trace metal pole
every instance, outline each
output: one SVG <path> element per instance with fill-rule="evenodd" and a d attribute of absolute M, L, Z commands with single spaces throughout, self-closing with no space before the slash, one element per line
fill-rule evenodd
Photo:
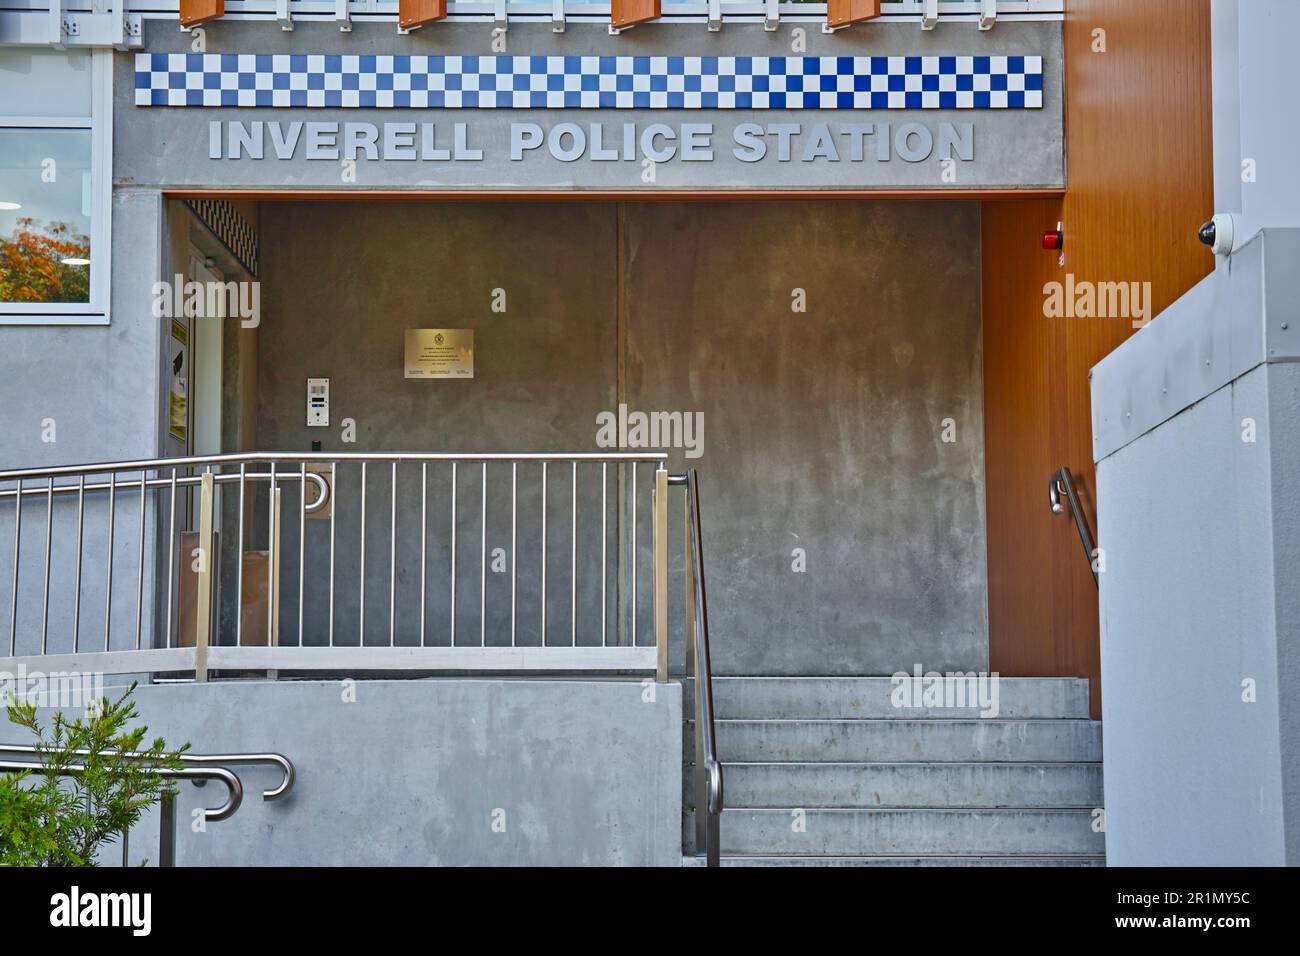
<path fill-rule="evenodd" d="M 572 465 L 571 488 L 571 646 L 576 646 L 576 565 L 577 543 L 577 521 L 576 517 L 577 507 L 577 463 L 575 460 Z"/>
<path fill-rule="evenodd" d="M 166 635 L 168 648 L 172 646 L 172 630 L 173 590 L 176 558 L 175 551 L 176 483 L 176 469 L 173 467 L 171 477 L 170 514 L 167 559 L 168 564 L 166 617 L 164 623 L 164 630 Z M 242 487 L 241 489 L 241 521 L 242 519 Z M 241 554 L 242 552 L 242 526 L 241 528 Z M 78 543 L 80 550 L 80 539 Z"/>
<path fill-rule="evenodd" d="M 668 570 L 667 471 L 662 465 L 656 470 L 653 500 L 654 606 L 654 622 L 657 653 L 657 681 L 666 682 L 668 678 Z"/>
<path fill-rule="evenodd" d="M 391 468 L 390 499 L 390 605 L 389 609 L 390 623 L 390 647 L 395 646 L 395 599 L 396 583 L 397 493 L 397 462 L 393 462 Z"/>
<path fill-rule="evenodd" d="M 79 478 L 78 493 L 78 505 L 76 561 L 73 618 L 73 652 L 77 653 L 79 641 L 80 596 L 82 572 L 82 560 L 84 529 L 84 498 L 85 476 L 81 474 Z"/>
<path fill-rule="evenodd" d="M 15 527 L 12 602 L 11 603 L 11 634 L 9 652 L 10 657 L 16 656 L 16 619 L 18 595 L 20 556 L 21 527 L 22 479 L 18 479 L 15 495 Z"/>
<path fill-rule="evenodd" d="M 110 471 L 108 509 L 107 570 L 104 645 L 105 652 L 110 650 L 110 634 L 112 598 L 113 552 L 115 517 L 115 507 L 116 473 Z"/>
<path fill-rule="evenodd" d="M 167 792 L 162 795 L 160 806 L 159 866 L 163 868 L 174 868 L 176 864 L 176 825 L 175 796 L 174 792 Z"/>
<path fill-rule="evenodd" d="M 421 534 L 420 557 L 420 647 L 425 646 L 426 598 L 427 535 L 427 463 L 421 463 Z"/>
<path fill-rule="evenodd" d="M 480 563 L 481 567 L 480 584 L 480 646 L 485 646 L 486 626 L 486 513 L 487 499 L 487 462 L 483 462 L 481 477 L 481 550 Z"/>
<path fill-rule="evenodd" d="M 53 477 L 47 479 L 47 513 L 46 548 L 44 575 L 42 611 L 41 655 L 47 654 L 48 622 L 49 594 L 52 534 Z"/>
<path fill-rule="evenodd" d="M 546 579 L 547 575 L 546 559 L 547 545 L 547 462 L 542 462 L 541 531 L 541 637 L 540 646 L 546 647 L 547 601 Z"/>
<path fill-rule="evenodd" d="M 140 506 L 138 524 L 138 537 L 139 549 L 137 595 L 137 622 L 136 649 L 140 650 L 142 646 L 142 629 L 145 559 L 145 544 L 144 540 L 147 496 L 147 471 L 142 470 L 140 485 Z"/>

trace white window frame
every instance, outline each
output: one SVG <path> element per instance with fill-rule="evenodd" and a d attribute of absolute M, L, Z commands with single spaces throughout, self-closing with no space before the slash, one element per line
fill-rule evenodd
<path fill-rule="evenodd" d="M 92 51 L 91 115 L 66 117 L 46 116 L 0 116 L 0 128 L 44 128 L 87 129 L 91 131 L 91 235 L 92 265 L 88 303 L 0 303 L 0 325 L 109 325 L 110 319 L 112 160 L 113 52 L 105 48 Z"/>

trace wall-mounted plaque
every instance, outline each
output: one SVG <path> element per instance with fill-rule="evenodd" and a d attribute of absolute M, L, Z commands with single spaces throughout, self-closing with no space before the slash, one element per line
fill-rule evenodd
<path fill-rule="evenodd" d="M 474 331 L 470 329 L 408 329 L 405 333 L 405 378 L 474 378 Z"/>

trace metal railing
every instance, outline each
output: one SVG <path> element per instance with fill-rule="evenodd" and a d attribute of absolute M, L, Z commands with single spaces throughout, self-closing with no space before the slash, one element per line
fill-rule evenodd
<path fill-rule="evenodd" d="M 657 453 L 587 454 L 252 453 L 0 471 L 0 539 L 13 541 L 0 555 L 0 588 L 7 584 L 8 625 L 0 639 L 10 658 L 59 656 L 78 670 L 106 673 L 193 673 L 202 681 L 214 670 L 570 670 L 653 670 L 667 680 L 666 609 L 659 606 L 658 582 L 643 575 L 647 561 L 666 576 L 666 542 L 645 534 L 660 528 L 655 492 L 665 456 Z"/>
<path fill-rule="evenodd" d="M 704 854 L 708 867 L 720 866 L 720 822 L 724 799 L 722 767 L 717 755 L 701 518 L 697 470 L 691 468 L 683 475 L 670 476 L 669 483 L 683 485 L 685 492 L 686 615 L 687 661 L 693 681 L 694 701 L 694 817 L 696 854 Z"/>
<path fill-rule="evenodd" d="M 263 801 L 278 800 L 291 792 L 296 780 L 296 770 L 291 760 L 279 753 L 252 753 L 201 755 L 185 753 L 178 758 L 186 766 L 178 770 L 158 767 L 155 772 L 168 779 L 189 779 L 196 787 L 204 786 L 208 780 L 218 780 L 226 786 L 227 798 L 219 807 L 205 807 L 202 812 L 205 822 L 216 822 L 228 819 L 241 807 L 244 792 L 241 779 L 229 767 L 269 765 L 278 767 L 283 773 L 279 784 L 262 792 Z M 163 794 L 159 803 L 159 867 L 174 867 L 176 858 L 176 831 L 175 792 Z M 49 770 L 34 762 L 0 760 L 0 771 L 78 776 L 85 772 L 85 765 L 72 765 L 56 771 Z M 41 752 L 35 745 L 0 744 L 0 754 L 34 757 Z M 128 866 L 129 834 L 124 831 L 121 835 L 122 866 Z M 149 760 L 154 758 L 147 754 L 128 752 L 115 755 L 130 759 Z M 88 756 L 91 751 L 77 750 L 71 752 L 78 756 Z"/>
<path fill-rule="evenodd" d="M 1099 575 L 1095 561 L 1096 555 L 1096 542 L 1087 522 L 1070 469 L 1063 467 L 1049 477 L 1049 503 L 1053 514 L 1063 514 L 1067 506 L 1075 524 L 1081 544 L 1095 584 L 1099 586 Z M 1065 504 L 1061 503 L 1062 494 L 1065 498 Z"/>

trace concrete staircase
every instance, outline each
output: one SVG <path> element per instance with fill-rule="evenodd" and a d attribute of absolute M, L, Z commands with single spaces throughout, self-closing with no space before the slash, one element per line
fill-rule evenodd
<path fill-rule="evenodd" d="M 713 679 L 718 748 L 724 771 L 725 805 L 721 825 L 723 865 L 1104 865 L 1104 835 L 1093 831 L 1093 809 L 1102 806 L 1101 726 L 1089 718 L 1087 680 L 1050 678 L 1000 678 L 998 717 L 980 718 L 978 708 L 895 708 L 890 678 L 800 677 L 723 677 Z M 684 848 L 687 866 L 702 863 L 694 854 L 693 789 L 693 687 L 685 681 Z"/>

